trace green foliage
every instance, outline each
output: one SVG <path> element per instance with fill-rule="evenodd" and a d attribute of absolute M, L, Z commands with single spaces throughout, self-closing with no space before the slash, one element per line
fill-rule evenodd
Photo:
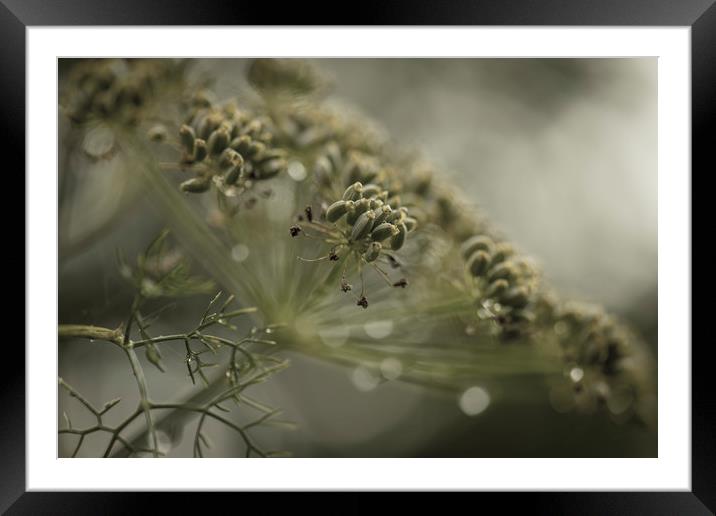
<path fill-rule="evenodd" d="M 164 230 L 137 259 L 137 267 L 133 270 L 122 260 L 119 265 L 123 275 L 132 281 L 137 291 L 128 318 L 122 328 L 116 330 L 80 325 L 60 325 L 58 334 L 62 340 L 81 338 L 113 344 L 125 353 L 137 385 L 140 399 L 137 408 L 116 426 L 108 426 L 102 417 L 122 400 L 117 399 L 107 402 L 102 409 L 96 409 L 87 399 L 60 378 L 59 383 L 71 397 L 77 399 L 96 419 L 96 424 L 82 429 L 74 428 L 65 412 L 66 427 L 59 430 L 61 435 L 77 435 L 78 439 L 72 457 L 77 456 L 86 437 L 97 432 L 108 433 L 110 438 L 103 456 L 111 456 L 118 442 L 130 456 L 145 453 L 156 457 L 167 453 L 160 445 L 161 424 L 157 423 L 154 412 L 168 409 L 196 414 L 199 418 L 194 441 L 194 457 L 203 457 L 209 441 L 203 429 L 206 419 L 214 419 L 236 432 L 244 442 L 247 456 L 269 456 L 251 438 L 248 431 L 255 426 L 275 423 L 280 412 L 255 401 L 245 393 L 248 388 L 262 382 L 288 365 L 285 360 L 272 356 L 277 342 L 265 337 L 277 328 L 273 325 L 252 328 L 248 334 L 238 338 L 226 338 L 211 331 L 222 327 L 236 335 L 240 329 L 232 323 L 234 319 L 254 313 L 255 307 L 233 308 L 234 296 L 225 296 L 220 292 L 213 296 L 194 328 L 184 333 L 155 336 L 150 335 L 151 325 L 167 310 L 166 306 L 146 315 L 143 310 L 145 301 L 151 298 L 184 296 L 203 292 L 212 285 L 189 274 L 188 264 L 182 259 L 168 267 L 157 268 L 172 257 L 165 244 L 169 233 Z M 163 373 L 165 369 L 160 350 L 160 344 L 184 347 L 187 374 L 193 385 L 199 378 L 207 388 L 212 382 L 207 371 L 218 367 L 223 373 L 214 387 L 215 393 L 205 402 L 197 404 L 190 400 L 180 403 L 156 402 L 150 398 L 148 383 L 136 352 L 143 347 L 147 361 Z M 229 403 L 244 410 L 259 412 L 258 418 L 246 425 L 238 425 L 221 414 L 230 412 Z M 142 414 L 145 418 L 147 432 L 131 440 L 124 435 L 129 425 Z M 159 276 L 150 288 L 146 287 L 148 279 L 158 272 Z"/>

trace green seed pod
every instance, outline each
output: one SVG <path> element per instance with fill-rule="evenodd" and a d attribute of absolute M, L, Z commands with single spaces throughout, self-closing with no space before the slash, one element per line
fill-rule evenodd
<path fill-rule="evenodd" d="M 491 266 L 493 266 L 504 261 L 508 258 L 514 254 L 514 249 L 512 245 L 506 242 L 502 242 L 496 244 L 493 252 Z"/>
<path fill-rule="evenodd" d="M 202 139 L 196 138 L 194 146 L 194 159 L 198 162 L 202 161 L 206 158 L 208 154 L 206 142 Z"/>
<path fill-rule="evenodd" d="M 224 178 L 226 183 L 232 185 L 236 183 L 239 179 L 244 171 L 244 161 L 240 154 L 239 154 L 234 151 L 235 156 L 234 156 L 231 164 L 228 168 L 225 174 Z"/>
<path fill-rule="evenodd" d="M 334 171 L 339 169 L 341 162 L 341 152 L 340 148 L 337 143 L 333 142 L 329 142 L 325 147 L 325 154 L 326 158 L 330 161 L 333 172 Z"/>
<path fill-rule="evenodd" d="M 182 191 L 187 192 L 196 193 L 200 193 L 204 192 L 208 190 L 210 186 L 210 179 L 207 177 L 196 177 L 181 183 L 180 187 Z"/>
<path fill-rule="evenodd" d="M 207 142 L 207 148 L 210 156 L 214 157 L 219 156 L 224 149 L 229 145 L 229 135 L 228 131 L 224 128 L 220 128 L 212 132 Z"/>
<path fill-rule="evenodd" d="M 269 149 L 262 153 L 260 158 L 256 160 L 262 162 L 274 159 L 286 159 L 286 153 L 284 150 L 275 148 L 277 149 Z"/>
<path fill-rule="evenodd" d="M 260 141 L 267 145 L 270 145 L 273 141 L 274 137 L 272 133 L 267 131 L 264 131 L 256 138 Z"/>
<path fill-rule="evenodd" d="M 360 166 L 359 171 L 360 174 L 359 179 L 364 182 L 369 182 L 373 180 L 377 177 L 379 170 L 375 164 L 371 162 L 366 162 Z"/>
<path fill-rule="evenodd" d="M 239 136 L 234 138 L 231 142 L 230 147 L 238 152 L 244 156 L 248 156 L 249 151 L 252 140 L 249 136 Z"/>
<path fill-rule="evenodd" d="M 403 247 L 407 236 L 407 226 L 401 222 L 397 224 L 398 233 L 393 236 L 391 240 L 391 249 L 396 251 Z"/>
<path fill-rule="evenodd" d="M 377 197 L 383 189 L 381 187 L 375 184 L 366 184 L 363 189 L 362 196 L 365 198 Z"/>
<path fill-rule="evenodd" d="M 361 165 L 359 161 L 352 155 L 349 160 L 344 167 L 343 176 L 348 178 L 349 181 L 354 182 L 358 182 L 362 177 L 361 169 Z"/>
<path fill-rule="evenodd" d="M 400 206 L 401 204 L 401 197 L 398 195 L 394 195 L 390 197 L 385 201 L 392 205 L 396 206 Z"/>
<path fill-rule="evenodd" d="M 375 261 L 378 257 L 382 248 L 381 244 L 377 242 L 372 242 L 369 246 L 365 253 L 363 254 L 363 258 L 368 262 Z"/>
<path fill-rule="evenodd" d="M 385 204 L 381 200 L 373 198 L 374 199 L 370 199 L 370 209 L 375 210 L 380 208 Z"/>
<path fill-rule="evenodd" d="M 498 279 L 505 279 L 509 281 L 514 279 L 516 275 L 516 271 L 515 267 L 513 263 L 508 261 L 496 265 L 496 266 L 491 268 L 487 278 L 492 282 Z"/>
<path fill-rule="evenodd" d="M 222 117 L 216 114 L 212 114 L 201 118 L 196 128 L 197 136 L 201 137 L 202 139 L 207 140 L 210 136 L 219 126 L 222 120 Z"/>
<path fill-rule="evenodd" d="M 239 159 L 242 159 L 239 153 L 232 149 L 227 147 L 227 148 L 223 150 L 218 160 L 219 166 L 223 168 L 227 168 L 231 166 Z"/>
<path fill-rule="evenodd" d="M 260 161 L 261 158 L 266 150 L 266 146 L 262 143 L 258 141 L 252 141 L 249 145 L 247 152 L 247 156 L 251 159 L 255 161 Z"/>
<path fill-rule="evenodd" d="M 373 229 L 371 233 L 371 239 L 376 242 L 381 242 L 386 239 L 395 235 L 399 232 L 399 229 L 394 225 L 390 223 L 382 223 Z"/>
<path fill-rule="evenodd" d="M 346 220 L 349 225 L 353 225 L 357 220 L 359 216 L 366 212 L 370 209 L 370 201 L 367 199 L 361 199 L 355 202 L 355 210 L 348 214 Z"/>
<path fill-rule="evenodd" d="M 228 168 L 225 173 L 224 178 L 226 184 L 230 185 L 234 185 L 238 181 L 242 174 L 243 169 L 243 165 L 233 165 Z"/>
<path fill-rule="evenodd" d="M 465 241 L 461 246 L 461 253 L 464 259 L 468 259 L 476 250 L 481 250 L 491 254 L 494 247 L 494 243 L 490 237 L 483 235 L 477 235 L 479 236 L 474 236 Z"/>
<path fill-rule="evenodd" d="M 351 200 L 355 201 L 360 199 L 361 193 L 363 189 L 363 185 L 359 182 L 355 182 L 347 188 L 342 196 L 343 200 Z"/>
<path fill-rule="evenodd" d="M 406 216 L 404 220 L 403 221 L 406 226 L 408 230 L 408 232 L 411 232 L 415 230 L 417 226 L 417 221 L 415 218 Z"/>
<path fill-rule="evenodd" d="M 499 279 L 490 284 L 486 292 L 486 296 L 493 298 L 497 298 L 507 291 L 509 287 L 509 283 L 504 279 Z"/>
<path fill-rule="evenodd" d="M 194 144 L 196 137 L 193 129 L 185 124 L 181 126 L 179 133 L 181 145 L 188 155 L 193 155 L 194 151 Z"/>
<path fill-rule="evenodd" d="M 375 214 L 371 211 L 367 211 L 359 216 L 354 225 L 351 234 L 350 239 L 353 241 L 361 240 L 362 239 L 369 235 L 375 218 Z"/>
<path fill-rule="evenodd" d="M 376 215 L 374 226 L 375 227 L 385 222 L 388 216 L 393 212 L 392 208 L 388 205 L 383 205 L 383 206 L 375 210 L 374 211 Z"/>
<path fill-rule="evenodd" d="M 263 130 L 263 125 L 261 121 L 257 119 L 252 120 L 241 130 L 241 134 L 245 135 L 249 135 L 250 137 L 255 138 L 259 136 Z"/>
<path fill-rule="evenodd" d="M 316 176 L 322 177 L 328 177 L 331 175 L 333 168 L 331 163 L 329 159 L 325 156 L 319 156 L 316 161 L 314 167 L 314 172 Z"/>
<path fill-rule="evenodd" d="M 348 209 L 348 205 L 346 201 L 340 200 L 329 206 L 326 212 L 326 219 L 330 222 L 336 222 L 347 213 Z"/>
<path fill-rule="evenodd" d="M 402 222 L 407 214 L 407 210 L 405 208 L 401 208 L 393 211 L 386 217 L 386 221 L 394 223 Z"/>
<path fill-rule="evenodd" d="M 525 309 L 517 309 L 510 312 L 509 316 L 510 322 L 515 323 L 532 323 L 535 319 L 535 314 L 531 310 Z"/>
<path fill-rule="evenodd" d="M 486 251 L 482 250 L 476 250 L 470 257 L 467 263 L 467 267 L 469 271 L 474 277 L 478 277 L 483 275 L 487 269 L 490 259 L 490 255 Z"/>
<path fill-rule="evenodd" d="M 260 173 L 258 179 L 269 179 L 287 170 L 288 165 L 285 159 L 280 158 L 278 159 L 274 159 L 267 161 L 261 163 Z"/>
<path fill-rule="evenodd" d="M 529 302 L 529 293 L 526 287 L 522 286 L 512 288 L 501 296 L 500 301 L 502 304 L 516 308 L 524 308 Z M 497 280 L 501 282 L 505 280 Z"/>
<path fill-rule="evenodd" d="M 212 97 L 213 97 L 211 93 L 205 90 L 200 90 L 193 95 L 191 101 L 194 106 L 206 108 L 212 106 Z"/>

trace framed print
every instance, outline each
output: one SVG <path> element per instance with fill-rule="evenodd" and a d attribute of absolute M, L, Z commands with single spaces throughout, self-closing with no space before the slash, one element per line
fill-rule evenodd
<path fill-rule="evenodd" d="M 3 396 L 9 424 L 3 425 L 2 509 L 16 514 L 52 512 L 59 503 L 72 512 L 125 513 L 145 502 L 109 491 L 353 491 L 356 505 L 371 491 L 526 492 L 503 503 L 548 513 L 708 514 L 714 507 L 712 389 L 705 385 L 708 348 L 691 338 L 691 167 L 705 168 L 710 155 L 706 130 L 714 114 L 712 89 L 716 11 L 710 2 L 605 2 L 596 10 L 591 3 L 487 4 L 365 6 L 349 27 L 290 7 L 269 14 L 262 6 L 113 3 L 2 1 L 5 145 L 26 173 L 26 349 L 8 345 L 7 363 L 14 364 Z"/>

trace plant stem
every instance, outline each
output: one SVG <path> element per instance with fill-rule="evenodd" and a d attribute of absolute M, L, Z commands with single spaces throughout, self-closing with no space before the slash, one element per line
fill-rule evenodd
<path fill-rule="evenodd" d="M 97 340 L 109 342 L 120 346 L 122 345 L 123 335 L 121 329 L 110 330 L 106 328 L 89 325 L 65 324 L 58 325 L 58 335 L 60 339 L 84 338 L 91 340 Z"/>

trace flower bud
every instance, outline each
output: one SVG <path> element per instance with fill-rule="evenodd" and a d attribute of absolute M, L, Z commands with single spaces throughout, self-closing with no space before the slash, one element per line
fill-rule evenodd
<path fill-rule="evenodd" d="M 490 255 L 486 251 L 482 250 L 476 250 L 470 257 L 467 263 L 467 267 L 469 271 L 474 277 L 478 277 L 483 275 L 487 269 L 490 259 Z"/>
<path fill-rule="evenodd" d="M 399 232 L 399 229 L 394 225 L 390 223 L 383 223 L 374 228 L 371 233 L 371 239 L 376 242 L 381 242 L 386 239 L 395 235 Z"/>
<path fill-rule="evenodd" d="M 391 249 L 398 251 L 404 244 L 406 239 L 407 233 L 407 228 L 404 223 L 401 222 L 397 224 L 398 233 L 393 236 L 391 240 Z"/>
<path fill-rule="evenodd" d="M 378 257 L 382 248 L 381 244 L 377 242 L 372 242 L 369 246 L 365 253 L 363 254 L 363 258 L 368 262 L 375 261 Z"/>
<path fill-rule="evenodd" d="M 375 214 L 371 211 L 367 211 L 359 216 L 354 225 L 351 234 L 350 239 L 353 241 L 360 240 L 368 236 L 370 232 L 375 218 Z"/>
<path fill-rule="evenodd" d="M 472 256 L 475 251 L 480 250 L 484 251 L 490 254 L 494 246 L 491 238 L 485 235 L 477 235 L 479 236 L 474 236 L 465 241 L 461 246 L 461 253 L 464 259 L 467 259 Z"/>
<path fill-rule="evenodd" d="M 336 223 L 341 217 L 347 213 L 348 207 L 347 202 L 343 200 L 339 200 L 329 206 L 326 212 L 326 219 L 330 222 Z"/>

